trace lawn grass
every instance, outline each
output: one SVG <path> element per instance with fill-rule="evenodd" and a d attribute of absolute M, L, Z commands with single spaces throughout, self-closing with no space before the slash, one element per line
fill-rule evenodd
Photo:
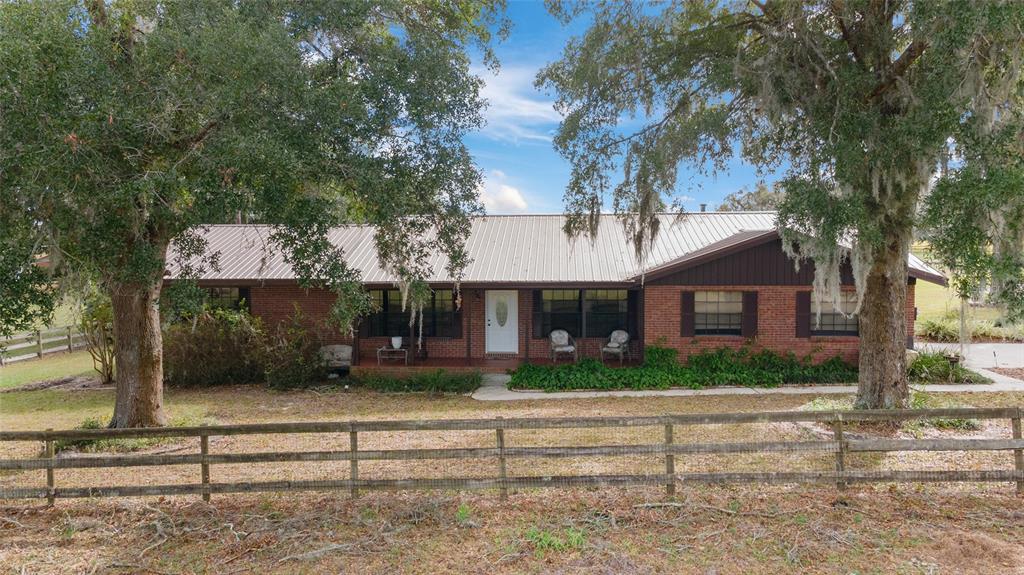
<path fill-rule="evenodd" d="M 668 499 L 661 488 L 515 490 L 505 503 L 494 492 L 370 493 L 351 500 L 347 493 L 215 494 L 210 506 L 193 497 L 60 501 L 54 510 L 23 502 L 6 502 L 0 516 L 18 522 L 17 529 L 5 529 L 0 564 L 36 573 L 239 572 L 464 573 L 470 565 L 485 573 L 603 572 L 628 573 L 823 573 L 1014 572 L 1024 548 L 1017 501 L 1009 484 L 851 486 L 842 496 L 831 486 L 680 486 L 677 499 Z M 270 391 L 260 386 L 235 386 L 202 390 L 167 390 L 166 405 L 170 417 L 211 417 L 224 424 L 280 421 L 644 415 L 675 413 L 790 410 L 814 400 L 815 394 L 668 398 L 609 398 L 483 402 L 459 395 L 434 396 L 367 392 Z M 0 395 L 0 430 L 70 428 L 88 417 L 110 416 L 112 390 L 15 392 Z M 832 454 L 677 455 L 676 472 L 781 468 L 786 470 L 831 469 Z M 505 437 L 508 446 L 651 443 L 663 440 L 661 428 L 554 430 L 509 430 Z M 511 475 L 542 475 L 652 471 L 664 469 L 663 456 L 542 460 L 509 458 Z M 197 482 L 198 465 L 158 468 L 57 470 L 57 485 L 165 484 Z M 210 443 L 211 453 L 348 449 L 349 436 L 338 434 L 214 437 Z M 435 460 L 406 462 L 360 461 L 360 476 L 369 479 L 404 473 L 420 477 L 494 476 L 495 460 Z M 359 433 L 360 449 L 494 446 L 494 431 Z M 867 462 L 849 456 L 849 467 L 934 468 L 949 465 L 970 470 L 1013 465 L 1007 453 L 881 454 Z M 345 478 L 349 462 L 212 466 L 213 481 Z M 788 424 L 676 426 L 678 442 L 808 439 L 802 429 Z M 949 394 L 951 400 L 981 407 L 1024 404 L 1024 393 Z M 38 443 L 0 444 L 0 458 L 38 456 Z M 3 486 L 41 484 L 41 470 L 0 476 Z M 194 438 L 156 448 L 195 454 L 199 444 Z"/>
<path fill-rule="evenodd" d="M 94 374 L 92 359 L 88 351 L 77 351 L 70 353 L 58 353 L 47 355 L 39 359 L 25 360 L 0 367 L 0 389 L 10 388 L 36 382 L 65 377 Z"/>

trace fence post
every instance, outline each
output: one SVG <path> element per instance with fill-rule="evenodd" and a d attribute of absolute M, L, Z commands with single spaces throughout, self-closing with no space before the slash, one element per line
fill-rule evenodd
<path fill-rule="evenodd" d="M 675 477 L 674 454 L 669 451 L 666 451 L 665 464 L 666 474 L 670 477 L 665 485 L 667 495 L 671 496 L 675 495 Z M 670 423 L 665 425 L 664 434 L 665 432 L 665 443 L 667 450 L 670 449 L 674 442 L 673 435 L 673 424 Z"/>
<path fill-rule="evenodd" d="M 1022 413 L 1022 409 L 1018 407 L 1017 416 L 1012 419 L 1012 430 L 1013 438 L 1017 440 L 1022 439 Z M 1019 474 L 1024 472 L 1024 449 L 1014 449 L 1015 470 Z M 1018 495 L 1024 495 L 1024 480 L 1018 478 L 1016 485 L 1016 491 Z"/>
<path fill-rule="evenodd" d="M 499 478 L 501 483 L 500 492 L 500 499 L 503 501 L 507 500 L 508 494 L 508 489 L 506 484 L 507 476 L 507 469 L 505 453 L 505 445 L 504 428 L 500 422 L 496 430 L 496 436 L 497 448 L 499 452 L 498 463 L 499 461 Z M 501 420 L 500 416 L 496 419 Z"/>
<path fill-rule="evenodd" d="M 358 447 L 358 437 L 355 428 L 354 422 L 350 422 L 350 453 L 351 457 L 350 462 L 350 480 L 352 484 L 350 490 L 350 494 L 352 498 L 358 497 L 358 489 L 356 486 L 356 482 L 358 479 L 358 461 L 357 457 Z"/>
<path fill-rule="evenodd" d="M 836 473 L 843 474 L 845 471 L 845 457 L 846 445 L 843 434 L 843 423 L 842 414 L 837 412 L 835 421 L 833 421 L 833 428 L 835 441 L 838 442 L 838 449 L 836 452 L 835 467 Z M 844 479 L 837 479 L 836 486 L 838 490 L 845 490 L 847 485 Z"/>
<path fill-rule="evenodd" d="M 204 486 L 208 486 L 210 482 L 209 464 L 207 458 L 209 451 L 209 435 L 200 435 L 201 463 L 201 481 Z M 208 503 L 210 500 L 210 492 L 205 490 L 202 496 L 203 501 Z"/>
<path fill-rule="evenodd" d="M 52 507 L 55 503 L 55 472 L 52 460 L 55 455 L 55 445 L 53 439 L 47 439 L 45 443 L 45 456 L 48 460 L 46 469 L 47 491 L 47 505 Z M 48 428 L 47 432 L 52 431 L 52 428 Z"/>
<path fill-rule="evenodd" d="M 40 330 L 36 330 L 36 338 L 37 356 L 41 359 L 43 356 L 43 346 L 41 334 L 43 332 Z"/>
<path fill-rule="evenodd" d="M 67 328 L 68 332 L 67 337 L 68 351 L 69 353 L 73 351 L 73 329 L 70 324 Z"/>

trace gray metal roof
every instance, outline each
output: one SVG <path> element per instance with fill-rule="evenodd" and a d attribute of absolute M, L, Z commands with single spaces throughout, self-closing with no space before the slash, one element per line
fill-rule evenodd
<path fill-rule="evenodd" d="M 471 260 L 462 280 L 467 283 L 603 283 L 629 282 L 645 270 L 656 268 L 714 244 L 729 245 L 724 240 L 738 234 L 742 236 L 774 229 L 775 212 L 703 212 L 687 214 L 681 218 L 674 214 L 661 214 L 661 229 L 642 270 L 619 221 L 612 215 L 604 215 L 596 237 L 569 240 L 562 230 L 566 218 L 561 215 L 530 215 L 474 217 L 467 247 Z M 294 279 L 295 275 L 284 259 L 280 248 L 271 241 L 271 227 L 258 225 L 211 225 L 199 231 L 209 242 L 209 253 L 218 253 L 219 270 L 207 269 L 200 279 L 252 281 Z M 342 249 L 349 264 L 362 271 L 364 283 L 380 284 L 393 283 L 397 277 L 379 267 L 372 226 L 350 225 L 333 229 L 329 235 L 332 243 Z M 435 271 L 429 282 L 447 283 L 452 280 L 445 271 L 446 256 L 438 252 L 431 262 Z M 942 275 L 911 255 L 910 266 L 926 273 Z M 178 273 L 172 252 L 168 267 L 172 278 Z"/>

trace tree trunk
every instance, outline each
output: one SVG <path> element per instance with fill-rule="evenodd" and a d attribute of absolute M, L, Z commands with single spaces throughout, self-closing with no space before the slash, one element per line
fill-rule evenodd
<path fill-rule="evenodd" d="M 909 234 L 899 234 L 883 247 L 876 249 L 872 266 L 866 278 L 866 287 L 859 315 L 860 348 L 859 357 L 859 381 L 856 407 L 862 409 L 891 409 L 908 407 L 909 393 L 906 371 L 906 343 L 907 331 L 906 316 L 908 261 L 910 238 Z"/>
<path fill-rule="evenodd" d="M 157 280 L 152 285 L 140 284 L 117 284 L 111 290 L 116 366 L 116 398 L 114 414 L 110 424 L 112 428 L 166 426 L 167 420 L 163 407 L 162 339 L 158 304 L 162 282 Z"/>

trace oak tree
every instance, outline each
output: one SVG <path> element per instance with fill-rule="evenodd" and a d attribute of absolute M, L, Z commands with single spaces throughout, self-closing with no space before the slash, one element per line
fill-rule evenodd
<path fill-rule="evenodd" d="M 282 251 L 305 285 L 320 285 L 338 292 L 338 320 L 349 324 L 368 302 L 358 283 L 360 274 L 327 239 L 328 229 L 343 218 L 375 225 L 381 264 L 409 282 L 425 276 L 431 254 L 443 252 L 455 278 L 465 265 L 469 215 L 480 210 L 475 194 L 480 177 L 461 138 L 481 124 L 480 80 L 470 72 L 470 53 L 476 49 L 493 65 L 492 30 L 504 31 L 501 1 L 370 0 L 289 2 L 269 0 L 49 0 L 45 2 L 0 3 L 0 267 L 0 323 L 7 331 L 47 315 L 53 298 L 76 278 L 97 282 L 111 297 L 116 345 L 116 401 L 112 427 L 165 425 L 159 302 L 169 253 L 179 254 L 184 275 L 217 264 L 217 254 L 208 254 L 200 231 L 203 224 L 235 220 L 237 214 L 274 225 L 267 243 Z"/>
<path fill-rule="evenodd" d="M 967 124 L 987 125 L 1019 85 L 1024 42 L 1024 11 L 1013 1 L 811 0 L 704 1 L 657 4 L 612 2 L 553 2 L 551 11 L 566 22 L 585 15 L 590 21 L 584 34 L 568 42 L 561 59 L 543 70 L 537 82 L 557 92 L 557 106 L 565 116 L 554 142 L 573 167 L 566 195 L 568 233 L 592 233 L 606 194 L 623 218 L 641 256 L 657 231 L 655 213 L 663 209 L 676 188 L 680 165 L 711 172 L 724 169 L 728 160 L 738 155 L 765 170 L 782 170 L 785 195 L 777 216 L 787 250 L 795 259 L 811 259 L 815 265 L 814 291 L 819 299 L 838 299 L 841 265 L 852 263 L 859 302 L 860 339 L 858 407 L 886 408 L 906 406 L 908 395 L 905 352 L 908 254 L 921 200 L 934 177 L 949 140 L 963 135 Z M 974 137 L 988 138 L 982 129 Z"/>

